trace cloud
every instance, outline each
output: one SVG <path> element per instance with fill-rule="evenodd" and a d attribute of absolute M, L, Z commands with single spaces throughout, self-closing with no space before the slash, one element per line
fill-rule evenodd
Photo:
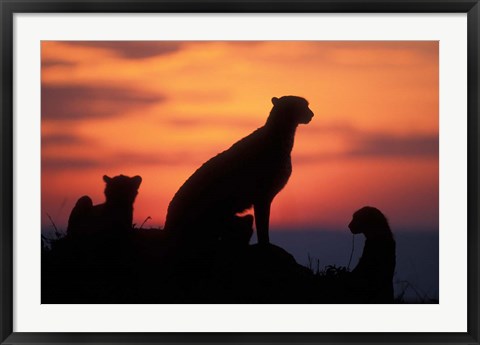
<path fill-rule="evenodd" d="M 165 97 L 160 95 L 143 93 L 136 90 L 132 90 L 121 88 L 104 87 L 68 86 L 51 86 L 42 85 L 41 95 L 42 101 L 41 107 L 42 119 L 65 120 L 76 120 L 102 118 L 120 115 L 124 112 L 137 109 L 157 103 L 165 101 Z"/>
<path fill-rule="evenodd" d="M 106 49 L 121 57 L 128 59 L 140 59 L 169 54 L 179 51 L 181 49 L 182 43 L 181 42 L 165 41 L 69 41 L 64 43 L 69 45 L 82 46 L 92 48 Z"/>
<path fill-rule="evenodd" d="M 358 146 L 351 149 L 347 154 L 348 156 L 353 157 L 378 156 L 387 157 L 396 157 L 400 156 L 407 157 L 415 157 L 438 156 L 439 148 L 439 138 L 435 135 L 412 135 L 403 137 L 393 136 L 384 134 L 366 135 L 358 142 Z"/>
<path fill-rule="evenodd" d="M 74 157 L 70 156 L 60 157 L 42 157 L 42 170 L 85 170 L 102 168 L 106 170 L 118 167 L 125 167 L 127 161 L 130 166 L 192 166 L 190 165 L 198 166 L 204 162 L 202 159 L 205 155 L 201 153 L 192 151 L 190 152 L 179 152 L 175 154 L 158 152 L 154 154 L 130 152 L 113 152 L 110 154 L 94 158 Z"/>
<path fill-rule="evenodd" d="M 42 70 L 43 68 L 54 67 L 60 67 L 58 66 L 65 67 L 70 67 L 75 65 L 75 63 L 74 62 L 57 59 L 51 58 L 42 58 L 41 64 Z"/>
<path fill-rule="evenodd" d="M 81 137 L 75 135 L 67 134 L 61 134 L 58 133 L 54 134 L 43 134 L 42 137 L 41 142 L 43 147 L 47 146 L 66 145 L 82 144 L 91 143 L 91 142 Z"/>
<path fill-rule="evenodd" d="M 331 124 L 319 129 L 315 132 L 317 137 L 323 134 L 331 134 L 340 136 L 345 143 L 347 148 L 339 152 L 325 153 L 305 153 L 293 154 L 293 158 L 295 163 L 307 164 L 325 162 L 335 160 L 341 160 L 359 158 L 397 158 L 401 157 L 416 158 L 438 158 L 439 150 L 439 139 L 438 135 L 432 134 L 423 134 L 397 135 L 377 132 L 363 131 L 350 126 L 339 124 Z"/>

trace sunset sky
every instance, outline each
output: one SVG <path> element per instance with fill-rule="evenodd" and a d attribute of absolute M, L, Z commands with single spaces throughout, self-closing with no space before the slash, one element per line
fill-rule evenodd
<path fill-rule="evenodd" d="M 376 206 L 387 215 L 394 231 L 423 230 L 438 230 L 438 196 L 439 188 L 438 151 L 439 87 L 438 42 L 259 41 L 239 42 L 159 42 L 43 41 L 42 46 L 42 149 L 42 227 L 50 228 L 49 214 L 59 228 L 65 229 L 69 213 L 80 195 L 90 195 L 95 203 L 104 203 L 102 175 L 141 175 L 143 179 L 135 205 L 134 222 L 140 224 L 150 215 L 148 226 L 163 226 L 168 204 L 182 183 L 204 162 L 264 124 L 271 109 L 272 96 L 294 95 L 306 97 L 315 115 L 311 123 L 298 128 L 292 153 L 293 172 L 287 185 L 272 202 L 271 229 L 345 230 L 353 212 L 365 205 Z"/>

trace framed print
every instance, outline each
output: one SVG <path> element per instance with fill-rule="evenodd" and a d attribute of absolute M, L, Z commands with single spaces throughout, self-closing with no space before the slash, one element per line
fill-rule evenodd
<path fill-rule="evenodd" d="M 478 1 L 376 2 L 354 1 L 272 2 L 162 2 L 41 2 L 2 1 L 2 174 L 1 339 L 2 343 L 204 343 L 209 342 L 264 343 L 478 343 L 478 43 Z"/>

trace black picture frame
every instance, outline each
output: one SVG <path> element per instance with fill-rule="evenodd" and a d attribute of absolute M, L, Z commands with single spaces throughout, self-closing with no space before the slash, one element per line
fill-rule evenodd
<path fill-rule="evenodd" d="M 298 0 L 235 0 L 231 1 L 221 0 L 178 1 L 172 0 L 125 0 L 121 1 L 99 0 L 36 0 L 26 1 L 0 0 L 1 32 L 0 53 L 1 63 L 1 145 L 0 158 L 1 162 L 0 181 L 1 198 L 0 263 L 1 290 L 0 297 L 0 344 L 94 343 L 151 344 L 178 344 L 225 343 L 250 344 L 289 343 L 294 344 L 311 343 L 360 344 L 380 343 L 385 344 L 479 344 L 479 229 L 479 137 L 480 133 L 479 116 L 479 59 L 480 5 L 478 0 L 398 0 L 394 1 L 378 0 Z M 468 37 L 468 231 L 468 329 L 466 333 L 17 333 L 13 332 L 13 184 L 14 178 L 13 161 L 13 17 L 15 13 L 141 13 L 145 12 L 172 13 L 350 13 L 440 13 L 444 12 L 467 13 Z"/>

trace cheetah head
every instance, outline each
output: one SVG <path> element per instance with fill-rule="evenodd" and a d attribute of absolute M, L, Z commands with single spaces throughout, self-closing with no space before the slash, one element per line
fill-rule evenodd
<path fill-rule="evenodd" d="M 280 98 L 274 97 L 272 98 L 273 108 L 271 114 L 275 116 L 275 120 L 281 122 L 285 122 L 296 125 L 301 124 L 308 124 L 312 119 L 314 115 L 312 111 L 309 107 L 309 104 L 307 100 L 301 97 L 295 96 L 284 96 Z"/>
<path fill-rule="evenodd" d="M 112 178 L 104 174 L 103 179 L 106 184 L 105 194 L 107 201 L 116 203 L 125 204 L 133 204 L 136 197 L 138 193 L 138 189 L 143 179 L 139 176 L 130 177 L 122 175 L 116 176 Z"/>
<path fill-rule="evenodd" d="M 368 206 L 365 206 L 354 213 L 351 221 L 348 226 L 351 232 L 354 234 L 365 233 L 363 234 L 368 235 L 379 236 L 392 234 L 387 220 L 383 213 L 376 208 Z"/>

